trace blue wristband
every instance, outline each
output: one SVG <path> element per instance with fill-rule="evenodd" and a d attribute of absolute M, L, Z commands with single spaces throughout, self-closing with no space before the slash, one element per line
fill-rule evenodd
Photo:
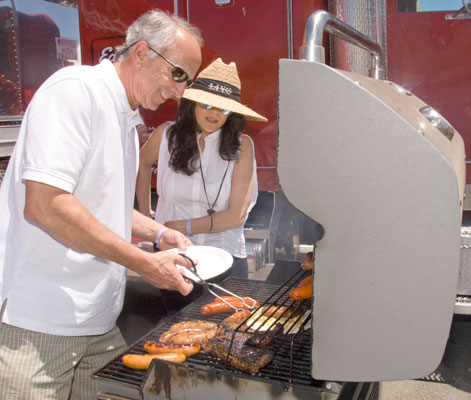
<path fill-rule="evenodd" d="M 186 226 L 187 234 L 188 237 L 192 237 L 191 228 L 191 219 L 188 219 L 187 222 Z"/>
<path fill-rule="evenodd" d="M 169 229 L 170 228 L 164 227 L 162 228 L 161 228 L 156 236 L 155 243 L 158 245 L 161 238 L 161 237 L 165 231 Z"/>

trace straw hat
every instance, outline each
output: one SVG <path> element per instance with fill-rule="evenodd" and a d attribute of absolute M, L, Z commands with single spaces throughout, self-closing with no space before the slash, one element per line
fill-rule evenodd
<path fill-rule="evenodd" d="M 186 89 L 182 97 L 189 100 L 206 104 L 222 109 L 231 111 L 245 116 L 247 120 L 260 121 L 268 121 L 266 118 L 240 103 L 240 97 L 241 85 L 237 70 L 236 63 L 225 64 L 219 57 L 202 71 L 190 87 Z"/>

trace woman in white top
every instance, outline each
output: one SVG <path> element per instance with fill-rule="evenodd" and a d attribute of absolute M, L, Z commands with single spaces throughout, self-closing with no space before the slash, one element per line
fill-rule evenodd
<path fill-rule="evenodd" d="M 158 161 L 157 183 L 158 202 L 154 218 L 168 227 L 187 234 L 196 245 L 209 245 L 224 249 L 233 255 L 234 261 L 228 275 L 248 278 L 248 269 L 243 228 L 249 212 L 256 202 L 258 187 L 253 143 L 249 136 L 241 134 L 247 120 L 264 121 L 268 120 L 240 103 L 240 82 L 235 63 L 225 64 L 218 58 L 201 72 L 195 81 L 184 93 L 180 103 L 176 122 L 163 124 L 156 128 L 141 150 L 136 192 L 140 212 L 152 216 L 150 200 L 150 184 L 153 164 Z"/>

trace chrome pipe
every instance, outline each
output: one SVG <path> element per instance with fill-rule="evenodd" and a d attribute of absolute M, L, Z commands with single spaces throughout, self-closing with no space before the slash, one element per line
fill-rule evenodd
<path fill-rule="evenodd" d="M 326 11 L 322 10 L 318 10 L 311 14 L 306 24 L 302 45 L 299 54 L 300 59 L 325 63 L 325 50 L 322 44 L 324 31 L 370 52 L 372 61 L 372 67 L 370 72 L 370 76 L 376 79 L 384 79 L 384 69 L 382 63 L 381 46 L 362 33 L 342 21 Z"/>

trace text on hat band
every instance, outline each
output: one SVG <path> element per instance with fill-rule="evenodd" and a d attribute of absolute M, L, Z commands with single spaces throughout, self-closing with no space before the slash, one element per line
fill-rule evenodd
<path fill-rule="evenodd" d="M 201 78 L 197 78 L 191 86 L 191 88 L 203 90 L 212 93 L 235 100 L 235 101 L 240 102 L 240 90 L 236 87 L 225 82 L 211 79 Z"/>

